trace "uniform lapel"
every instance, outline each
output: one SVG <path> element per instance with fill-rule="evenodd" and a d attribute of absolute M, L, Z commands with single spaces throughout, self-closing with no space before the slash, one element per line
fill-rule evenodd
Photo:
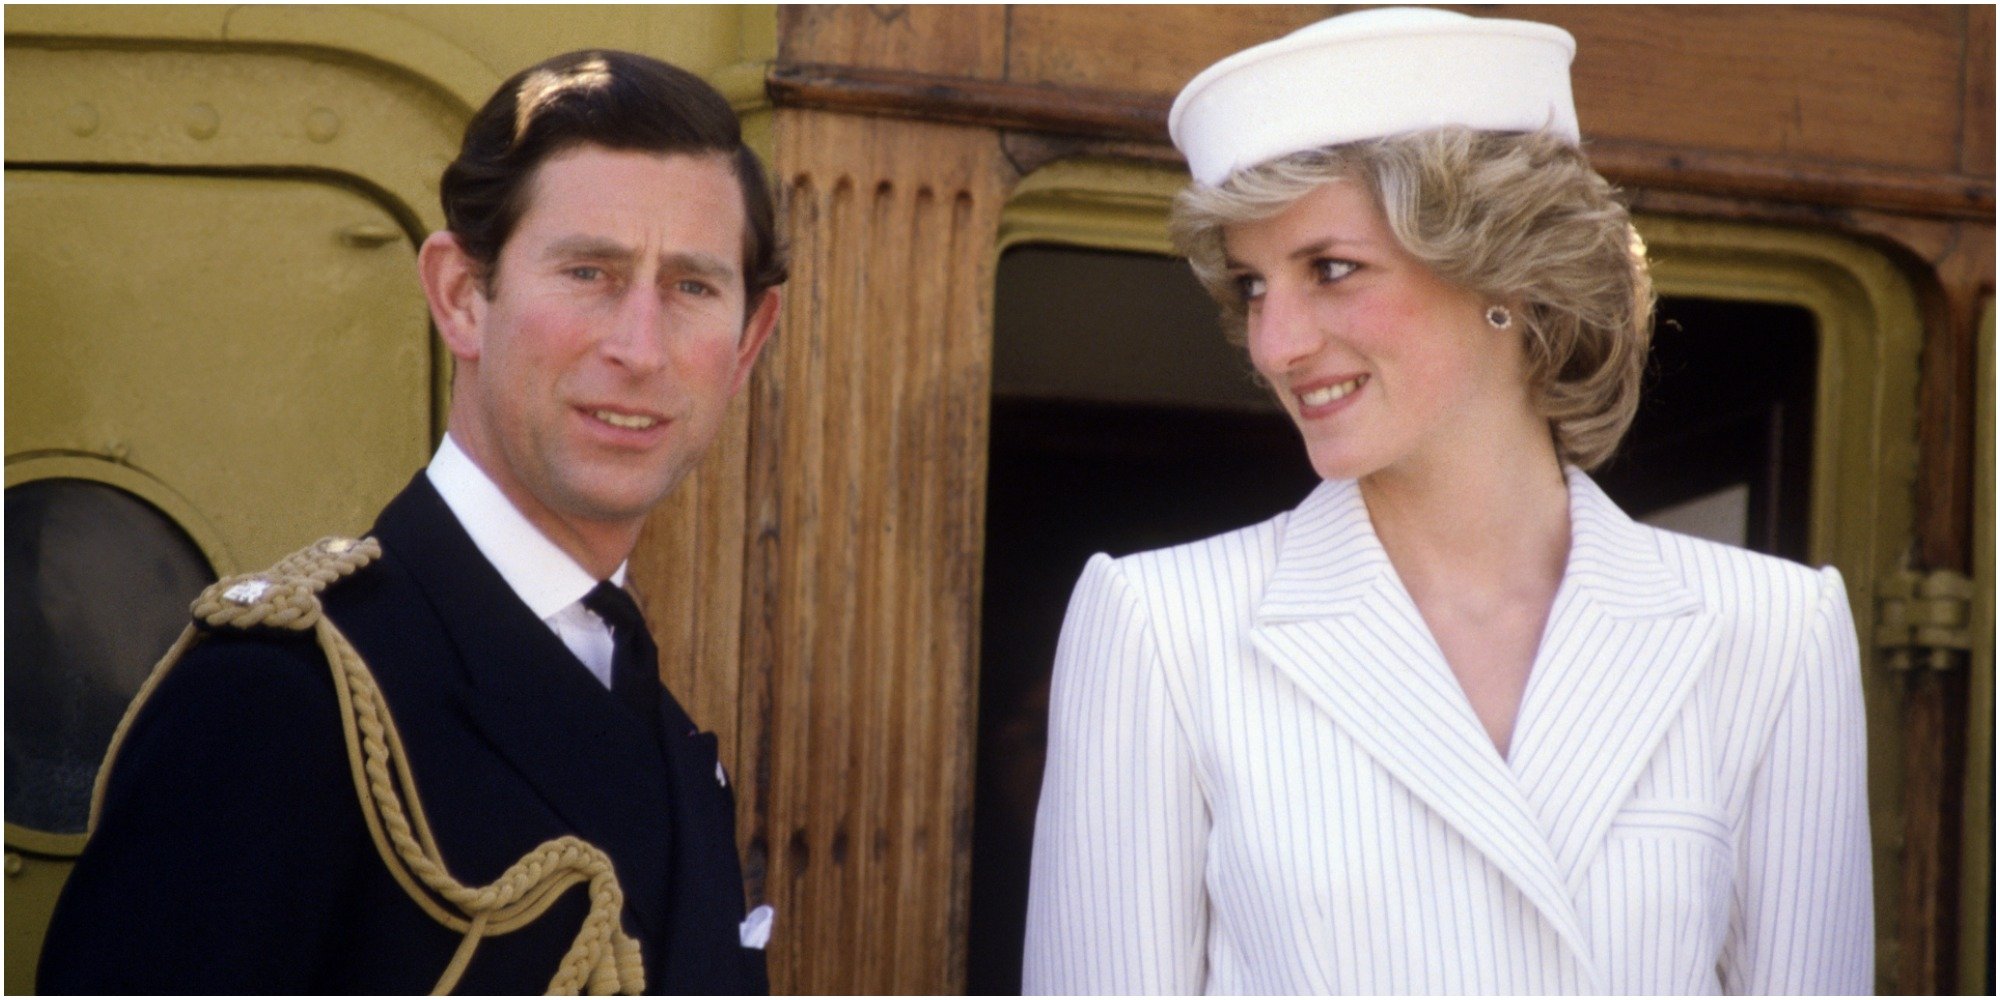
<path fill-rule="evenodd" d="M 1357 485 L 1349 480 L 1324 483 L 1287 519 L 1273 575 L 1255 613 L 1252 642 L 1370 755 L 1504 873 L 1559 934 L 1589 978 L 1596 979 L 1595 966 L 1542 825 L 1481 726 L 1378 542 Z"/>
<path fill-rule="evenodd" d="M 1572 538 L 1568 566 L 1520 709 L 1512 767 L 1548 838 L 1559 870 L 1574 890 L 1613 820 L 1709 661 L 1718 635 L 1716 622 L 1662 559 L 1652 532 L 1628 519 L 1582 471 L 1569 471 Z"/>
<path fill-rule="evenodd" d="M 471 723 L 576 834 L 607 852 L 614 860 L 629 906 L 645 933 L 658 933 L 665 926 L 657 888 L 667 885 L 668 794 L 658 744 L 526 606 L 485 559 L 422 473 L 384 512 L 375 531 L 385 547 L 415 577 L 460 655 Z M 496 828 L 507 828 L 505 818 L 495 818 Z"/>

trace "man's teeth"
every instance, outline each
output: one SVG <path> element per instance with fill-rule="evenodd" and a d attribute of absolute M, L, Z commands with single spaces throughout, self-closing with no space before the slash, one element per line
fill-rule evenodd
<path fill-rule="evenodd" d="M 658 422 L 655 418 L 642 415 L 627 415 L 605 410 L 596 410 L 592 413 L 597 419 L 617 427 L 629 429 L 644 429 L 649 428 Z"/>
<path fill-rule="evenodd" d="M 1363 375 L 1340 383 L 1327 386 L 1303 393 L 1298 397 L 1305 406 L 1321 406 L 1342 398 L 1356 390 L 1366 381 L 1367 376 Z"/>

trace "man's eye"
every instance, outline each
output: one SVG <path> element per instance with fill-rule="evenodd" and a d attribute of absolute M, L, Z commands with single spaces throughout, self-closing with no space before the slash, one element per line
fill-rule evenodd
<path fill-rule="evenodd" d="M 1337 281 L 1358 269 L 1358 265 L 1350 261 L 1328 258 L 1314 260 L 1315 277 L 1322 283 L 1328 283 Z"/>
<path fill-rule="evenodd" d="M 1234 280 L 1238 296 L 1244 302 L 1254 301 L 1262 297 L 1265 292 L 1265 281 L 1260 277 L 1249 275 L 1239 275 Z"/>
<path fill-rule="evenodd" d="M 711 285 L 705 282 L 693 279 L 681 279 L 677 284 L 678 289 L 685 294 L 705 297 L 717 294 L 716 289 Z"/>
<path fill-rule="evenodd" d="M 599 280 L 605 276 L 602 269 L 595 266 L 584 265 L 569 268 L 567 272 L 569 276 L 581 281 L 592 282 Z"/>

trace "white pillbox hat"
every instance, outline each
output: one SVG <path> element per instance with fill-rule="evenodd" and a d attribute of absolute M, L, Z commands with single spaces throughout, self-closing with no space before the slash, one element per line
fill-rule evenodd
<path fill-rule="evenodd" d="M 1214 187 L 1240 169 L 1303 150 L 1451 125 L 1494 131 L 1547 131 L 1576 143 L 1580 137 L 1568 74 L 1576 42 L 1566 30 L 1540 23 L 1475 17 L 1436 9 L 1399 7 L 1368 10 L 1333 17 L 1223 59 L 1194 78 L 1179 94 L 1169 115 L 1169 130 L 1197 182 Z"/>

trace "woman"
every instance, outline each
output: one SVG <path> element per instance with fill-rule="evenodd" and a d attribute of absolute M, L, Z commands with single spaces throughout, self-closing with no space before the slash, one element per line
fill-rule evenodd
<path fill-rule="evenodd" d="M 1841 577 L 1633 523 L 1589 479 L 1630 423 L 1650 332 L 1651 284 L 1625 212 L 1580 154 L 1567 77 L 1574 39 L 1550 26 L 1424 10 L 1378 10 L 1338 17 L 1224 60 L 1195 79 L 1175 102 L 1171 127 L 1197 181 L 1176 203 L 1176 237 L 1303 438 L 1322 485 L 1294 511 L 1257 526 L 1177 548 L 1088 563 L 1069 610 L 1055 669 L 1049 759 L 1037 829 L 1024 981 L 1029 992 L 1470 993 L 1869 992 L 1873 982 L 1872 912 L 1858 652 Z"/>

